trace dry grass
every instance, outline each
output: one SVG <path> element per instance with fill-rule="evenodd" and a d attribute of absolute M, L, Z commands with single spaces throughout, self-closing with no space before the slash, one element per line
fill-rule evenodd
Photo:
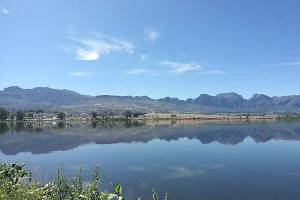
<path fill-rule="evenodd" d="M 174 119 L 181 120 L 200 119 L 207 120 L 211 119 L 218 120 L 228 120 L 247 119 L 253 120 L 258 119 L 276 119 L 277 115 L 257 115 L 253 116 L 239 115 L 230 115 L 210 114 L 186 114 L 158 113 L 149 113 L 144 116 L 148 119 Z"/>

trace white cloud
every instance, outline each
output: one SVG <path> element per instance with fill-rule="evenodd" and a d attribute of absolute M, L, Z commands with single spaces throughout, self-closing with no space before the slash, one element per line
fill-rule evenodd
<path fill-rule="evenodd" d="M 97 60 L 99 59 L 99 55 L 100 55 L 98 51 L 96 50 L 89 50 L 82 48 L 77 47 L 76 49 L 76 53 L 77 53 L 76 59 L 83 60 L 89 60 L 89 61 L 93 60 Z"/>
<path fill-rule="evenodd" d="M 180 74 L 188 71 L 199 70 L 203 67 L 195 63 L 181 63 L 169 61 L 163 61 L 158 64 L 163 65 L 167 67 L 174 68 L 171 70 L 167 70 L 167 72 L 175 74 Z"/>
<path fill-rule="evenodd" d="M 5 14 L 9 14 L 9 11 L 0 5 L 0 8 L 4 15 Z"/>
<path fill-rule="evenodd" d="M 77 38 L 73 37 L 70 39 L 72 40 L 76 43 L 63 48 L 67 53 L 72 53 L 76 55 L 75 59 L 83 60 L 87 60 L 89 61 L 94 60 L 98 60 L 100 56 L 105 55 L 107 55 L 114 52 L 125 52 L 129 54 L 133 54 L 134 52 L 134 45 L 129 42 L 111 37 L 101 34 L 95 34 L 95 36 L 91 38 L 87 39 L 80 38 L 76 37 Z"/>
<path fill-rule="evenodd" d="M 92 72 L 73 72 L 69 73 L 71 76 L 94 76 L 94 73 Z"/>
<path fill-rule="evenodd" d="M 132 69 L 134 70 L 130 70 L 125 73 L 129 75 L 146 74 L 151 72 L 151 71 L 144 69 Z"/>
<path fill-rule="evenodd" d="M 151 28 L 145 30 L 145 39 L 150 42 L 154 42 L 160 35 L 160 33 L 154 29 L 149 29 Z"/>
<path fill-rule="evenodd" d="M 214 71 L 206 71 L 200 72 L 197 74 L 224 74 L 225 72 L 224 71 L 216 70 Z"/>
<path fill-rule="evenodd" d="M 265 65 L 267 64 L 259 64 L 263 67 L 277 67 L 292 66 L 300 66 L 300 62 L 288 62 L 286 63 L 269 64 Z"/>
<path fill-rule="evenodd" d="M 151 56 L 143 54 L 142 54 L 140 56 L 140 60 L 137 62 L 140 63 L 144 61 Z"/>

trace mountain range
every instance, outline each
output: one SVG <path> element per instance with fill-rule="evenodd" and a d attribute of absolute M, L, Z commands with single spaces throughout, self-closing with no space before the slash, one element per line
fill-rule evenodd
<path fill-rule="evenodd" d="M 190 98 L 186 100 L 181 100 L 177 98 L 168 97 L 157 99 L 153 99 L 146 96 L 126 96 L 104 95 L 94 96 L 82 95 L 73 91 L 54 89 L 46 87 L 38 87 L 31 89 L 23 89 L 17 86 L 12 86 L 0 91 L 0 107 L 4 107 L 11 111 L 12 108 L 19 109 L 29 109 L 42 108 L 47 112 L 54 112 L 59 110 L 78 114 L 87 113 L 93 111 L 102 112 L 106 111 L 121 112 L 125 110 L 132 110 L 146 112 L 186 112 L 209 113 L 228 112 L 236 113 L 240 112 L 275 113 L 283 113 L 287 112 L 291 113 L 300 113 L 300 95 L 280 96 L 269 97 L 269 96 L 262 94 L 255 94 L 247 100 L 240 95 L 233 92 L 227 93 L 221 93 L 215 96 L 213 96 L 206 94 L 202 94 L 198 97 L 194 99 Z"/>

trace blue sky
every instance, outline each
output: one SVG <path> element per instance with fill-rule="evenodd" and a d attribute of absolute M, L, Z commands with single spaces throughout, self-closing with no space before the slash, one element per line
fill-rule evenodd
<path fill-rule="evenodd" d="M 272 96 L 299 94 L 300 54 L 300 28 L 299 24 L 300 14 L 300 1 L 256 0 L 249 1 L 231 0 L 198 0 L 192 1 L 130 0 L 126 1 L 108 0 L 81 1 L 69 0 L 42 1 L 38 0 L 0 0 L 0 90 L 12 85 L 28 88 L 43 86 L 61 89 L 69 89 L 84 94 L 94 95 L 103 94 L 128 95 L 146 95 L 153 98 L 169 96 L 182 99 L 198 97 L 202 92 L 213 95 L 224 92 L 236 92 L 249 99 L 254 93 L 262 93 Z"/>

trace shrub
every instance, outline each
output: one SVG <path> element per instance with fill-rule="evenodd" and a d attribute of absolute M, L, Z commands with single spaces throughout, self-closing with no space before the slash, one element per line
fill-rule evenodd
<path fill-rule="evenodd" d="M 100 185 L 99 168 L 97 164 L 94 169 L 92 175 L 92 179 L 87 186 L 88 187 L 83 187 L 81 176 L 81 168 L 76 172 L 70 180 L 66 176 L 63 172 L 63 166 L 59 167 L 57 170 L 56 176 L 54 180 L 47 183 L 46 184 L 32 181 L 31 176 L 31 172 L 28 170 L 24 170 L 25 164 L 0 164 L 0 200 L 12 200 L 10 199 L 19 200 L 27 199 L 34 200 L 78 200 L 82 199 L 87 200 L 113 200 L 111 199 L 123 200 L 125 199 L 122 194 L 122 184 L 112 184 L 112 192 L 105 191 L 107 190 L 101 191 L 100 189 Z M 152 190 L 153 196 L 153 200 L 158 200 L 158 196 L 154 189 Z M 168 198 L 168 192 L 165 197 L 165 200 L 169 199 Z"/>

